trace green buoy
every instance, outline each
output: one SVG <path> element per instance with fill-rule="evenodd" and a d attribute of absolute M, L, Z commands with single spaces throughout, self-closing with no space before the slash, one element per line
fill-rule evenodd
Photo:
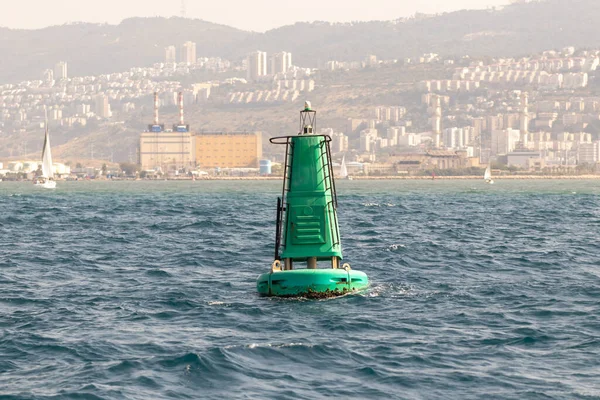
<path fill-rule="evenodd" d="M 311 104 L 306 101 L 304 109 L 300 113 L 300 131 L 298 135 L 272 138 L 270 143 L 286 145 L 285 165 L 282 195 L 278 198 L 276 230 L 275 259 L 269 272 L 258 276 L 257 289 L 261 295 L 272 296 L 305 296 L 318 298 L 340 295 L 366 288 L 369 284 L 367 275 L 363 272 L 352 270 L 348 264 L 341 264 L 342 252 L 337 216 L 337 199 L 331 159 L 330 136 L 315 134 L 316 124 L 316 111 L 312 110 Z M 318 268 L 318 262 L 329 262 L 329 268 Z"/>

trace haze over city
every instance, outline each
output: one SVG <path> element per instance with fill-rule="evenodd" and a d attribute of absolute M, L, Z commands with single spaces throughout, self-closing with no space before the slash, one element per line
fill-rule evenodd
<path fill-rule="evenodd" d="M 300 21 L 318 21 L 341 22 L 379 20 L 390 20 L 403 17 L 407 17 L 416 13 L 438 13 L 466 9 L 480 9 L 505 5 L 509 0 L 423 0 L 418 2 L 387 0 L 370 0 L 367 6 L 358 7 L 354 3 L 343 0 L 330 0 L 320 1 L 317 8 L 314 4 L 295 0 L 262 0 L 258 2 L 239 0 L 228 0 L 216 2 L 208 2 L 196 0 L 187 0 L 183 3 L 178 0 L 171 1 L 159 0 L 107 0 L 100 2 L 84 2 L 76 0 L 62 0 L 58 8 L 56 3 L 38 0 L 25 0 L 16 2 L 9 7 L 4 7 L 0 19 L 0 26 L 22 29 L 36 29 L 54 25 L 76 22 L 108 23 L 115 24 L 129 17 L 181 16 L 183 10 L 188 18 L 198 18 L 208 21 L 228 25 L 241 29 L 261 32 Z"/>
<path fill-rule="evenodd" d="M 600 399 L 600 255 L 600 0 L 57 0 L 1 0 L 0 46 L 0 400 L 96 399 L 100 400 L 251 399 L 445 400 L 450 399 Z"/>

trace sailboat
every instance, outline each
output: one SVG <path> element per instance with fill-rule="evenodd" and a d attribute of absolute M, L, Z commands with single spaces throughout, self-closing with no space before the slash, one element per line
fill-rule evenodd
<path fill-rule="evenodd" d="M 52 189 L 56 188 L 56 182 L 54 179 L 52 164 L 52 160 L 50 144 L 48 126 L 47 114 L 46 112 L 45 132 L 45 136 L 43 148 L 42 153 L 42 175 L 34 179 L 34 185 L 37 187 Z"/>
<path fill-rule="evenodd" d="M 494 182 L 491 175 L 491 167 L 489 164 L 486 169 L 484 174 L 484 178 L 485 182 L 489 184 L 493 184 Z"/>
<path fill-rule="evenodd" d="M 352 180 L 352 179 L 348 174 L 347 167 L 345 161 L 345 156 L 343 156 L 343 157 L 340 169 L 340 177 L 343 179 Z"/>

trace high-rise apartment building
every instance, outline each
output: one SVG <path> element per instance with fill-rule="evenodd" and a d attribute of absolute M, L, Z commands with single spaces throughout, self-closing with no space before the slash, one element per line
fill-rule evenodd
<path fill-rule="evenodd" d="M 54 79 L 58 81 L 69 78 L 68 77 L 68 69 L 67 62 L 62 61 L 55 64 L 54 71 Z"/>
<path fill-rule="evenodd" d="M 277 75 L 275 74 L 284 73 L 288 71 L 292 65 L 291 62 L 292 58 L 292 54 L 288 52 L 281 52 L 273 55 L 270 59 L 270 74 Z"/>
<path fill-rule="evenodd" d="M 111 109 L 108 98 L 107 96 L 101 94 L 96 96 L 95 101 L 95 111 L 96 115 L 102 118 L 110 118 L 112 115 Z"/>
<path fill-rule="evenodd" d="M 249 81 L 255 81 L 262 77 L 267 75 L 267 53 L 260 51 L 255 51 L 248 56 L 247 61 L 248 66 L 247 75 Z"/>
<path fill-rule="evenodd" d="M 374 150 L 377 137 L 377 133 L 378 133 L 376 129 L 367 129 L 360 132 L 360 151 L 363 153 L 368 153 Z"/>
<path fill-rule="evenodd" d="M 171 45 L 165 48 L 165 62 L 168 63 L 175 63 L 177 62 L 176 53 L 176 47 Z"/>
<path fill-rule="evenodd" d="M 43 72 L 43 78 L 44 84 L 46 84 L 48 86 L 52 86 L 54 83 L 54 72 L 52 69 L 48 69 Z"/>
<path fill-rule="evenodd" d="M 517 143 L 521 140 L 520 130 L 509 129 L 499 130 L 493 130 L 491 137 L 491 154 L 493 155 L 506 154 L 515 150 Z"/>
<path fill-rule="evenodd" d="M 194 64 L 197 62 L 196 51 L 196 43 L 189 41 L 184 43 L 181 47 L 180 58 L 180 62 L 190 64 Z"/>
<path fill-rule="evenodd" d="M 340 132 L 335 132 L 334 133 L 332 129 L 331 132 L 325 133 L 330 135 L 332 139 L 331 146 L 331 152 L 336 153 L 344 152 L 348 151 L 348 137 Z"/>

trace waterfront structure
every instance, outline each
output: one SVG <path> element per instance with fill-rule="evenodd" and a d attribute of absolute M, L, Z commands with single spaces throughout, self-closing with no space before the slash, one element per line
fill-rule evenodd
<path fill-rule="evenodd" d="M 193 136 L 188 132 L 159 131 L 155 132 L 144 132 L 140 134 L 139 160 L 143 170 L 150 170 L 161 171 L 165 173 L 172 171 L 178 171 L 182 169 L 191 169 L 195 166 L 194 157 Z"/>
<path fill-rule="evenodd" d="M 468 160 L 466 156 L 467 155 L 466 151 L 433 150 L 429 150 L 426 154 L 428 156 L 429 162 L 432 167 L 436 169 L 454 169 L 463 168 L 467 167 Z"/>
<path fill-rule="evenodd" d="M 596 141 L 592 143 L 580 143 L 578 146 L 578 164 L 592 164 L 600 162 L 600 141 Z"/>
<path fill-rule="evenodd" d="M 515 152 L 511 152 L 507 154 L 507 166 L 515 166 L 526 169 L 540 169 L 544 167 L 540 152 L 522 151 Z"/>
<path fill-rule="evenodd" d="M 259 171 L 260 175 L 270 175 L 272 172 L 272 164 L 271 160 L 265 159 L 259 161 Z"/>
<path fill-rule="evenodd" d="M 259 159 L 262 159 L 262 134 L 259 132 L 208 132 L 206 133 L 199 133 L 194 136 L 195 146 L 195 162 L 201 168 L 259 168 Z"/>
<path fill-rule="evenodd" d="M 185 124 L 183 104 L 183 93 L 179 92 L 177 96 L 177 103 L 179 107 L 179 119 L 178 123 L 174 124 L 172 130 L 165 130 L 165 124 L 160 124 L 159 117 L 159 96 L 156 91 L 154 94 L 154 119 L 152 124 L 148 126 L 148 130 L 140 135 L 139 156 L 139 161 L 143 170 L 152 170 L 166 173 L 172 171 L 189 170 L 195 167 L 194 139 L 189 130 L 189 125 Z"/>

